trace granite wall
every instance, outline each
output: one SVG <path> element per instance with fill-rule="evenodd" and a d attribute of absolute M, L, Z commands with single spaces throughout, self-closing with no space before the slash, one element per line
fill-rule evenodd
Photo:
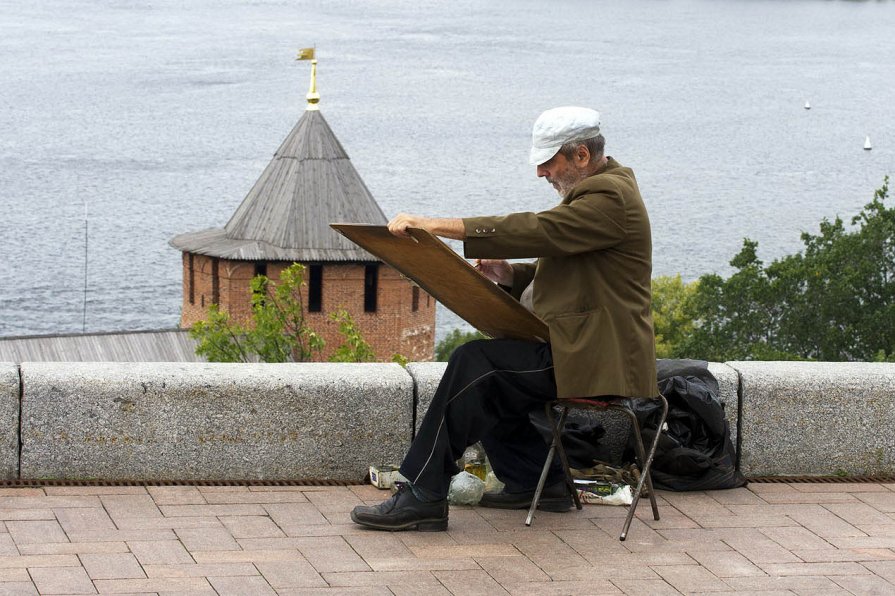
<path fill-rule="evenodd" d="M 740 469 L 747 476 L 784 475 L 866 475 L 895 473 L 895 364 L 879 363 L 774 362 L 729 362 L 730 366 L 739 373 L 742 389 L 741 412 Z"/>
<path fill-rule="evenodd" d="M 397 364 L 333 364 L 83 363 L 22 363 L 23 380 L 21 444 L 21 474 L 22 478 L 105 479 L 249 479 L 254 480 L 303 479 L 362 480 L 370 463 L 400 460 L 412 434 L 412 378 Z"/>
<path fill-rule="evenodd" d="M 399 463 L 428 406 L 444 370 L 445 363 L 412 363 L 405 369 L 393 364 L 22 363 L 21 367 L 0 363 L 0 479 L 206 480 L 237 479 L 255 480 L 302 479 L 361 481 L 370 464 Z M 741 469 L 746 476 L 895 474 L 895 364 L 774 362 L 711 363 L 739 453 Z M 607 440 L 619 451 L 628 431 L 622 419 L 606 420 Z"/>
<path fill-rule="evenodd" d="M 5 479 L 18 478 L 19 466 L 19 432 L 20 410 L 20 379 L 19 368 L 16 364 L 0 363 L 0 478 Z"/>

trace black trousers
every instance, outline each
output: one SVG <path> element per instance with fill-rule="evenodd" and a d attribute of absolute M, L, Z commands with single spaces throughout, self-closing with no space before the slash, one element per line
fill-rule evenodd
<path fill-rule="evenodd" d="M 459 471 L 455 463 L 469 446 L 481 440 L 496 476 L 505 484 L 508 492 L 530 491 L 535 488 L 548 453 L 548 447 L 542 436 L 530 422 L 528 413 L 557 398 L 550 344 L 512 340 L 480 340 L 464 344 L 455 350 L 419 430 L 401 466 L 401 474 L 427 494 L 443 498 L 447 496 L 450 478 Z M 548 486 L 563 479 L 562 466 L 555 459 L 547 480 Z"/>

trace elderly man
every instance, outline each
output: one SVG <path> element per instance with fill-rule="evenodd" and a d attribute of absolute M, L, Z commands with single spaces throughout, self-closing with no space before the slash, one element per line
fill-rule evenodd
<path fill-rule="evenodd" d="M 448 523 L 447 494 L 451 476 L 459 472 L 455 463 L 469 445 L 481 440 L 496 475 L 505 483 L 504 491 L 483 496 L 481 507 L 528 508 L 548 453 L 547 445 L 530 421 L 528 413 L 553 399 L 605 395 L 639 397 L 657 396 L 654 339 L 650 310 L 651 238 L 649 221 L 633 172 L 605 154 L 598 112 L 581 107 L 563 107 L 545 111 L 534 123 L 530 161 L 563 198 L 559 205 L 541 213 L 521 212 L 503 216 L 451 219 L 399 214 L 387 224 L 394 235 L 405 236 L 408 228 L 421 228 L 440 236 L 464 241 L 465 256 L 475 258 L 477 267 L 548 324 L 551 343 L 496 339 L 468 343 L 455 350 L 419 431 L 400 469 L 410 482 L 378 506 L 357 506 L 350 515 L 355 522 L 378 530 L 446 530 Z M 539 506 L 546 511 L 568 511 L 572 503 L 558 461 L 554 461 Z M 538 258 L 534 263 L 509 263 L 503 259 L 527 258 Z"/>

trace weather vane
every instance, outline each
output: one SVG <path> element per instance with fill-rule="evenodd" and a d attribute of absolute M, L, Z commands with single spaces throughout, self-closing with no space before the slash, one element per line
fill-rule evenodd
<path fill-rule="evenodd" d="M 312 69 L 311 74 L 310 87 L 306 97 L 308 102 L 307 111 L 314 111 L 319 110 L 318 104 L 320 99 L 320 95 L 317 91 L 316 80 L 316 70 L 317 66 L 316 53 L 316 47 L 310 48 L 303 48 L 298 51 L 297 60 L 311 60 Z"/>

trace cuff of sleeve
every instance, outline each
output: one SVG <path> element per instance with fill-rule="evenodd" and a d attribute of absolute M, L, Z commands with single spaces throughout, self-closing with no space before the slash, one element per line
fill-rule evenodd
<path fill-rule="evenodd" d="M 488 218 L 480 218 L 474 217 L 462 219 L 466 236 L 464 243 L 464 256 L 467 258 L 493 258 L 497 255 L 492 254 L 494 249 L 487 240 L 497 234 L 497 226 Z"/>
<path fill-rule="evenodd" d="M 464 228 L 467 239 L 474 238 L 490 237 L 497 233 L 496 225 L 492 222 L 488 222 L 485 218 L 464 218 L 463 221 Z"/>

